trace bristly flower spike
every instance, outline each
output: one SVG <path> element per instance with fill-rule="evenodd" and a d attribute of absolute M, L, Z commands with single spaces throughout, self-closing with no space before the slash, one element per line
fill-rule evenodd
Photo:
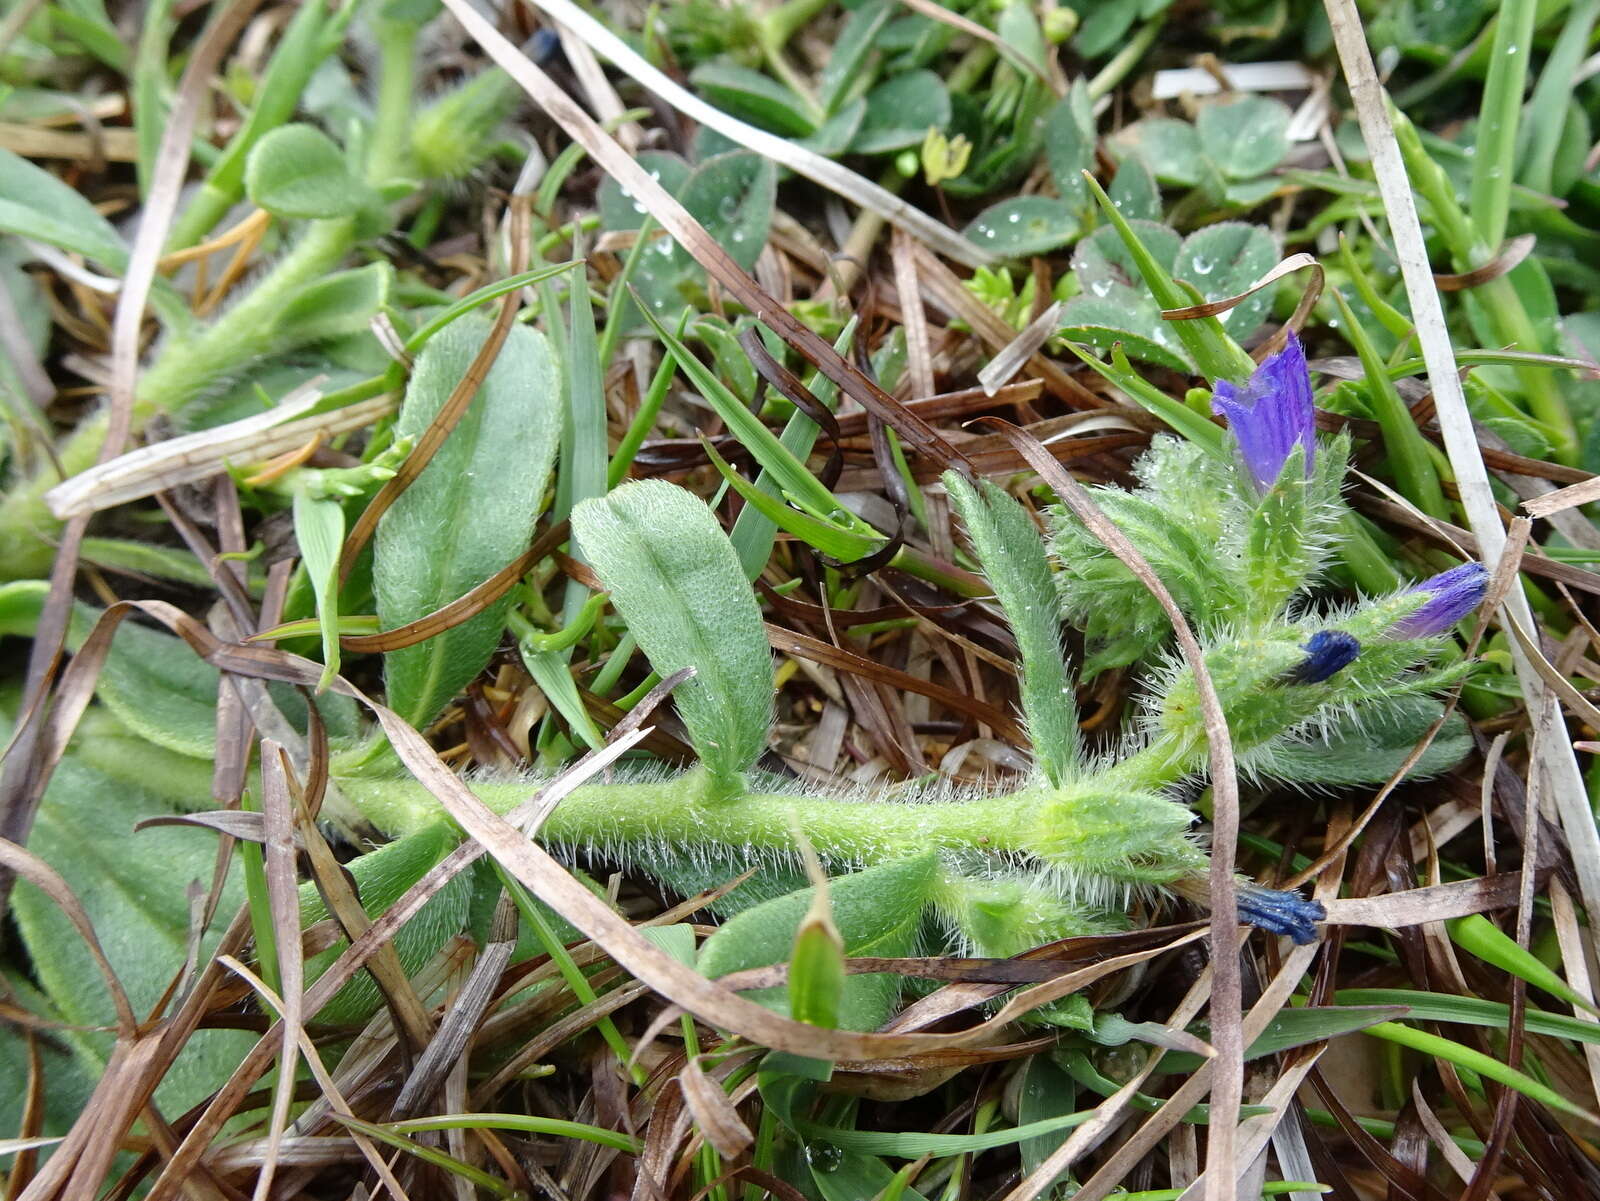
<path fill-rule="evenodd" d="M 1426 599 L 1418 609 L 1393 624 L 1386 633 L 1391 639 L 1410 639 L 1428 637 L 1444 633 L 1478 607 L 1486 595 L 1490 575 L 1481 563 L 1470 562 L 1444 572 L 1414 586 L 1409 592 L 1426 594 Z"/>
<path fill-rule="evenodd" d="M 1227 417 L 1246 469 L 1258 493 L 1265 493 L 1276 481 L 1296 444 L 1304 448 L 1304 471 L 1310 477 L 1315 450 L 1315 413 L 1309 374 L 1301 345 L 1291 330 L 1284 350 L 1267 358 L 1252 375 L 1242 393 L 1227 379 L 1216 382 L 1213 397 L 1213 412 Z"/>

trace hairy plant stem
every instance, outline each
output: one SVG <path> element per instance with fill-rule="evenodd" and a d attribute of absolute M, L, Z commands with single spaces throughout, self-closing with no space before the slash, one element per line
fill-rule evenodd
<path fill-rule="evenodd" d="M 351 218 L 312 222 L 294 248 L 240 301 L 215 322 L 192 336 L 169 338 L 143 376 L 134 401 L 131 429 L 137 432 L 155 416 L 174 413 L 215 383 L 272 349 L 274 320 L 302 289 L 338 266 L 356 243 L 356 224 Z M 62 478 L 77 474 L 95 463 L 105 442 L 108 422 L 104 413 L 83 421 L 57 450 L 63 476 L 58 476 L 53 465 L 21 479 L 0 503 L 0 579 L 31 578 L 47 572 L 55 550 L 50 540 L 60 524 L 44 503 L 44 494 Z"/>
<path fill-rule="evenodd" d="M 260 357 L 277 349 L 274 329 L 283 310 L 305 288 L 339 267 L 365 234 L 353 217 L 309 222 L 292 247 L 247 294 L 212 323 L 196 332 L 169 336 L 142 377 L 134 401 L 131 429 L 136 435 L 154 416 L 179 413 L 183 406 Z M 47 573 L 54 554 L 53 538 L 61 525 L 45 504 L 43 495 L 61 479 L 85 470 L 97 461 L 106 437 L 107 419 L 103 414 L 84 420 L 59 448 L 60 476 L 53 465 L 20 478 L 0 503 L 0 580 L 37 577 Z M 381 183 L 404 173 L 414 96 L 416 24 L 388 23 L 380 33 L 380 82 L 374 137 L 367 156 L 369 178 Z"/>
<path fill-rule="evenodd" d="M 825 861 L 865 867 L 933 850 L 998 857 L 1036 856 L 1047 835 L 1045 811 L 1053 806 L 1089 810 L 1107 792 L 1151 792 L 1191 774 L 1205 749 L 1189 740 L 1162 739 L 1096 776 L 1058 790 L 1038 779 L 993 796 L 960 799 L 919 797 L 869 799 L 809 794 L 751 792 L 720 798 L 715 784 L 702 769 L 654 780 L 586 784 L 563 799 L 537 833 L 541 842 L 622 851 L 667 847 L 707 850 L 719 847 L 752 854 L 793 855 L 801 833 Z M 375 826 L 394 836 L 404 836 L 441 820 L 440 804 L 415 780 L 365 776 L 340 778 L 340 788 Z M 470 787 L 489 808 L 503 815 L 528 800 L 538 786 L 529 782 L 476 780 Z M 1053 853 L 1053 864 L 1070 870 L 1074 867 L 1069 848 Z"/>

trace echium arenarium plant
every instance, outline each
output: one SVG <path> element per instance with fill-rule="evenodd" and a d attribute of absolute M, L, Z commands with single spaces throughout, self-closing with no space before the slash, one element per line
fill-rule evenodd
<path fill-rule="evenodd" d="M 1118 928 L 1133 892 L 1169 889 L 1190 894 L 1208 866 L 1189 803 L 1207 768 L 1207 746 L 1193 673 L 1172 653 L 1170 625 L 1127 568 L 1067 515 L 1054 518 L 1054 567 L 1027 511 L 1000 488 L 947 473 L 945 483 L 1019 644 L 1021 696 L 1035 767 L 1013 786 L 984 796 L 937 788 L 835 789 L 777 778 L 754 767 L 768 740 L 773 670 L 759 610 L 730 542 L 700 499 L 663 481 L 632 483 L 574 510 L 573 532 L 632 634 L 663 676 L 693 666 L 675 701 L 702 762 L 683 775 L 649 771 L 579 787 L 556 807 L 539 833 L 548 843 L 640 867 L 680 890 L 725 880 L 752 864 L 763 871 L 745 890 L 769 899 L 735 916 L 703 948 L 700 966 L 713 974 L 781 959 L 806 904 L 797 848 L 803 838 L 833 874 L 832 903 L 849 954 L 898 955 L 936 938 L 982 955 L 1010 955 L 1055 938 Z M 1467 668 L 1437 666 L 1452 628 L 1483 600 L 1486 575 L 1471 563 L 1397 594 L 1341 605 L 1321 604 L 1314 591 L 1336 541 L 1347 441 L 1316 439 L 1309 376 L 1294 338 L 1241 388 L 1219 382 L 1214 402 L 1233 432 L 1224 456 L 1161 436 L 1138 464 L 1139 489 L 1098 488 L 1096 498 L 1161 576 L 1196 630 L 1243 768 L 1253 775 L 1323 786 L 1386 778 L 1440 708 L 1433 695 Z M 1088 631 L 1091 670 L 1140 662 L 1145 683 L 1132 719 L 1110 749 L 1085 752 L 1060 633 L 1062 615 Z M 1320 907 L 1297 896 L 1245 884 L 1241 919 L 1300 941 L 1313 939 Z M 437 821 L 427 796 L 395 782 L 345 784 L 378 823 L 402 833 Z M 861 994 L 845 1013 L 856 1024 L 883 1020 L 893 984 L 852 977 Z M 486 800 L 503 811 L 530 795 L 526 780 L 476 783 Z M 1459 730 L 1445 732 L 1418 770 L 1447 768 L 1465 749 Z"/>

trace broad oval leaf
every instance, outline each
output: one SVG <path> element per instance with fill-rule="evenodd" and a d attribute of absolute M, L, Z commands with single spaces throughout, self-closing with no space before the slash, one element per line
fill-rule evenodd
<path fill-rule="evenodd" d="M 1136 156 L 1144 160 L 1158 179 L 1166 183 L 1181 186 L 1193 186 L 1199 182 L 1202 172 L 1202 144 L 1195 128 L 1187 123 L 1173 118 L 1155 117 L 1137 120 L 1106 139 L 1108 148 L 1117 159 Z"/>
<path fill-rule="evenodd" d="M 847 956 L 896 956 L 910 953 L 924 909 L 929 901 L 938 878 L 938 858 L 930 853 L 888 863 L 834 879 L 828 885 L 832 916 Z M 805 888 L 746 910 L 729 920 L 701 946 L 698 967 L 709 978 L 788 961 L 799 927 L 812 907 L 814 888 Z M 840 1003 L 839 1024 L 843 1029 L 868 1029 L 882 1023 L 900 988 L 898 977 L 855 974 L 847 978 Z M 784 1013 L 789 1005 L 785 989 L 753 991 L 749 997 Z"/>
<path fill-rule="evenodd" d="M 1154 175 L 1142 157 L 1130 156 L 1119 165 L 1108 190 L 1113 205 L 1130 220 L 1138 219 L 1158 222 L 1161 217 L 1161 194 Z"/>
<path fill-rule="evenodd" d="M 1196 120 L 1196 132 L 1204 153 L 1229 178 L 1235 180 L 1254 179 L 1277 167 L 1287 155 L 1290 147 L 1288 129 L 1292 114 L 1281 101 L 1254 94 L 1246 93 L 1213 102 L 1202 108 Z"/>
<path fill-rule="evenodd" d="M 1108 352 L 1120 343 L 1128 357 L 1186 372 L 1193 371 L 1184 350 L 1152 301 L 1127 287 L 1108 285 L 1104 295 L 1078 296 L 1068 302 L 1062 313 L 1061 337 Z"/>
<path fill-rule="evenodd" d="M 607 175 L 600 184 L 598 198 L 602 228 L 608 231 L 634 230 L 640 228 L 646 215 L 646 209 L 612 177 Z M 690 164 L 679 154 L 663 151 L 644 151 L 637 156 L 637 161 L 669 194 L 678 195 L 692 171 Z"/>
<path fill-rule="evenodd" d="M 416 480 L 402 493 L 379 524 L 374 541 L 374 585 L 378 614 L 386 630 L 413 621 L 458 598 L 505 566 L 526 548 L 548 483 L 561 422 L 558 373 L 544 335 L 524 325 L 514 325 L 494 364 L 460 422 Z M 408 721 L 421 728 L 485 665 L 500 639 L 509 596 L 468 621 L 416 645 L 385 655 L 389 704 Z M 397 437 L 420 437 L 477 355 L 490 327 L 483 319 L 465 318 L 433 337 L 418 358 L 396 427 Z"/>
<path fill-rule="evenodd" d="M 757 603 L 730 541 L 705 503 L 687 491 L 662 481 L 628 483 L 606 496 L 585 501 L 573 511 L 572 526 L 577 543 L 610 592 L 613 603 L 657 672 L 665 676 L 691 666 L 697 674 L 676 689 L 675 701 L 699 757 L 719 786 L 734 789 L 765 748 L 772 709 L 773 680 L 771 655 Z"/>
<path fill-rule="evenodd" d="M 939 76 L 929 70 L 916 70 L 897 76 L 869 92 L 866 97 L 866 112 L 850 148 L 853 153 L 880 154 L 920 145 L 930 128 L 942 130 L 950 123 L 952 112 L 950 96 Z"/>
<path fill-rule="evenodd" d="M 370 200 L 370 190 L 351 171 L 345 154 L 326 134 L 307 124 L 288 124 L 265 134 L 253 149 L 246 162 L 246 191 L 253 204 L 282 219 L 334 218 L 354 215 Z"/>
<path fill-rule="evenodd" d="M 988 251 L 1003 257 L 1017 257 L 1047 252 L 1071 242 L 1080 232 L 1080 222 L 1070 206 L 1063 200 L 1037 195 L 1013 197 L 991 206 L 978 216 L 964 232 L 968 239 Z"/>
<path fill-rule="evenodd" d="M 1147 294 L 1137 262 L 1114 227 L 1106 225 L 1095 230 L 1078 243 L 1073 256 L 1073 270 L 1086 295 L 1103 298 L 1111 295 L 1114 287 L 1120 285 Z M 1150 254 L 1164 267 L 1170 269 L 1181 244 L 1180 236 L 1168 226 L 1149 221 L 1130 220 L 1129 224 Z"/>
<path fill-rule="evenodd" d="M 814 132 L 817 124 L 804 99 L 787 87 L 759 71 L 721 60 L 702 64 L 691 73 L 690 82 L 712 103 L 761 127 L 782 135 L 803 136 Z"/>
<path fill-rule="evenodd" d="M 1087 201 L 1088 195 L 1082 172 L 1093 168 L 1097 134 L 1086 84 L 1081 79 L 1075 80 L 1068 93 L 1051 108 L 1044 121 L 1044 140 L 1048 163 L 1060 197 L 1081 208 Z"/>
<path fill-rule="evenodd" d="M 1185 239 L 1173 261 L 1172 275 L 1193 284 L 1207 301 L 1218 300 L 1245 292 L 1280 260 L 1278 250 L 1270 234 L 1260 226 L 1241 222 L 1221 222 L 1201 228 Z M 1251 295 L 1219 318 L 1228 334 L 1238 341 L 1256 330 L 1266 318 L 1271 305 L 1272 289 L 1268 287 Z"/>

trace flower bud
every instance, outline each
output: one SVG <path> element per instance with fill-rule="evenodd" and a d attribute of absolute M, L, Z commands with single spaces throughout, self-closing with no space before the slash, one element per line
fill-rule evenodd
<path fill-rule="evenodd" d="M 1425 598 L 1420 607 L 1394 623 L 1388 630 L 1388 636 L 1397 639 L 1410 639 L 1434 636 L 1444 633 L 1478 607 L 1486 595 L 1489 579 L 1488 571 L 1479 563 L 1469 562 L 1435 576 L 1413 587 L 1409 592 L 1425 594 Z"/>

